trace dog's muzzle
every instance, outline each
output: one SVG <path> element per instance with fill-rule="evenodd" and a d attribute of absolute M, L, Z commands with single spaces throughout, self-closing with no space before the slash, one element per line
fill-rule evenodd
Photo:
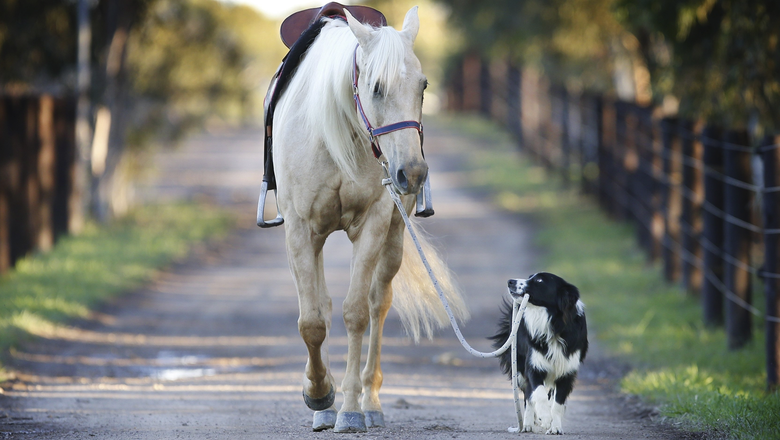
<path fill-rule="evenodd" d="M 518 298 L 524 295 L 527 284 L 527 279 L 510 279 L 508 282 L 508 291 L 511 296 Z"/>

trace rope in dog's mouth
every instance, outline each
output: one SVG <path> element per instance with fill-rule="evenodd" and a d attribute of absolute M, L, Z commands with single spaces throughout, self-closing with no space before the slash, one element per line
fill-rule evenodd
<path fill-rule="evenodd" d="M 420 244 L 398 194 L 393 190 L 393 184 L 391 178 L 386 178 L 381 181 L 387 189 L 393 201 L 396 205 L 410 234 L 415 246 L 441 301 L 448 315 L 452 327 L 462 346 L 471 354 L 477 357 L 484 358 L 497 357 L 502 354 L 511 346 L 512 381 L 514 400 L 518 423 L 518 428 L 509 428 L 509 432 L 518 432 L 523 428 L 522 407 L 519 396 L 517 360 L 517 347 L 516 338 L 520 322 L 528 302 L 529 296 L 526 292 L 522 297 L 512 297 L 513 302 L 512 315 L 512 324 L 510 336 L 500 348 L 492 352 L 481 352 L 472 348 L 465 339 L 461 332 L 454 316 L 450 308 L 449 303 L 440 287 L 438 282 Z"/>

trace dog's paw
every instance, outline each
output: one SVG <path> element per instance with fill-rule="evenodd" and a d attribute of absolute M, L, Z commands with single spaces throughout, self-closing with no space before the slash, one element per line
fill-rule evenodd
<path fill-rule="evenodd" d="M 533 424 L 524 424 L 521 431 L 521 432 L 525 433 L 526 432 L 532 433 L 533 431 Z"/>
<path fill-rule="evenodd" d="M 540 427 L 542 431 L 547 430 L 551 427 L 552 423 L 552 419 L 549 414 L 538 414 L 538 416 L 536 420 L 536 424 Z"/>
<path fill-rule="evenodd" d="M 553 422 L 553 423 L 550 427 L 545 434 L 550 435 L 563 435 L 563 427 L 562 429 L 560 423 L 557 423 Z"/>

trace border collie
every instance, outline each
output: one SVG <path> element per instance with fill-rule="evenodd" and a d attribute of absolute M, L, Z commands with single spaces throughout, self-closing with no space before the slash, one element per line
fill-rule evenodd
<path fill-rule="evenodd" d="M 524 394 L 525 409 L 523 417 L 522 432 L 533 432 L 534 423 L 548 434 L 563 434 L 562 423 L 566 400 L 573 389 L 579 366 L 584 361 L 588 347 L 587 330 L 584 303 L 580 301 L 578 289 L 554 274 L 539 272 L 526 279 L 510 279 L 508 283 L 509 293 L 517 299 L 529 293 L 529 301 L 517 333 L 517 351 L 518 385 Z M 495 348 L 501 347 L 510 335 L 512 322 L 512 304 L 504 302 L 498 333 L 490 338 Z M 511 382 L 511 349 L 500 356 L 500 364 L 503 372 L 509 375 Z"/>

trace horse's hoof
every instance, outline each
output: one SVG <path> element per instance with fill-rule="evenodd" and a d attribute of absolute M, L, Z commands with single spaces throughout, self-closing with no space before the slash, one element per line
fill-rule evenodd
<path fill-rule="evenodd" d="M 312 427 L 313 431 L 322 431 L 328 429 L 334 428 L 336 421 L 337 416 L 337 412 L 332 409 L 321 411 L 315 411 L 313 418 L 313 423 Z"/>
<path fill-rule="evenodd" d="M 383 411 L 365 411 L 365 423 L 368 428 L 384 428 L 385 424 L 383 415 Z"/>
<path fill-rule="evenodd" d="M 339 412 L 335 423 L 334 432 L 343 433 L 366 432 L 367 430 L 365 418 L 364 414 L 361 412 Z"/>
<path fill-rule="evenodd" d="M 334 405 L 335 399 L 335 389 L 331 386 L 330 392 L 325 396 L 321 398 L 311 398 L 305 394 L 305 389 L 303 392 L 303 398 L 308 408 L 309 408 L 315 411 L 321 411 L 325 410 L 329 408 Z"/>

